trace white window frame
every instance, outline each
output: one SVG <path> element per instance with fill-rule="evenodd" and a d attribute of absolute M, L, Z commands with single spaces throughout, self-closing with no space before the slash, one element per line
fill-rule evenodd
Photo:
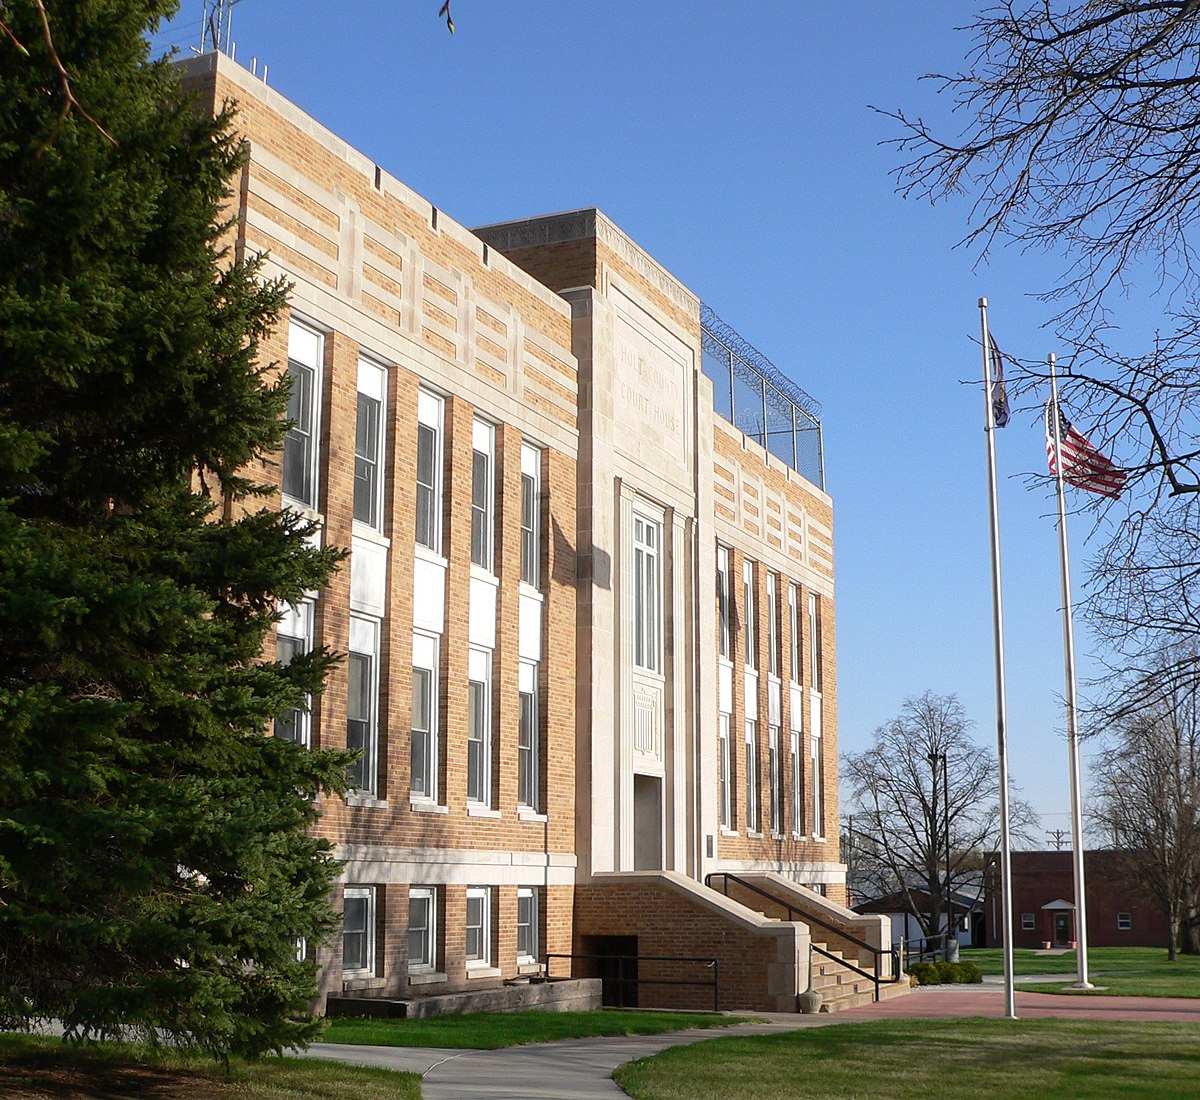
<path fill-rule="evenodd" d="M 791 823 L 793 836 L 799 837 L 803 830 L 803 757 L 801 753 L 801 737 L 799 733 L 793 732 L 790 737 L 790 745 L 792 761 L 792 806 Z"/>
<path fill-rule="evenodd" d="M 298 421 L 285 435 L 281 460 L 281 479 L 283 501 L 304 510 L 319 511 L 320 447 L 324 335 L 317 329 L 290 319 L 288 333 L 288 373 L 292 379 L 292 390 L 287 413 L 288 419 Z M 306 448 L 300 468 L 305 484 L 299 493 L 288 491 L 288 454 L 298 446 Z M 303 372 L 307 372 L 310 381 L 307 409 L 296 403 L 304 400 Z"/>
<path fill-rule="evenodd" d="M 358 764 L 352 766 L 361 782 L 352 782 L 353 788 L 366 793 L 375 794 L 377 779 L 380 684 L 380 620 L 357 615 L 350 615 L 349 654 L 347 660 L 348 669 L 353 667 L 355 657 L 367 657 L 370 662 L 368 673 L 367 696 L 370 711 L 365 717 L 366 727 L 363 734 L 362 757 Z M 362 717 L 351 719 L 349 709 L 349 696 L 352 687 L 348 682 L 347 717 L 347 746 L 350 747 L 350 721 L 365 721 Z"/>
<path fill-rule="evenodd" d="M 540 548 L 541 544 L 541 451 L 530 443 L 523 443 L 521 454 L 520 576 L 522 583 L 535 590 L 540 590 L 541 576 Z"/>
<path fill-rule="evenodd" d="M 540 947 L 540 891 L 534 887 L 517 887 L 517 965 L 526 966 L 538 963 Z M 529 945 L 533 950 L 522 952 L 521 947 L 521 930 L 523 926 L 529 928 Z M 527 904 L 527 920 L 522 920 L 522 901 Z"/>
<path fill-rule="evenodd" d="M 438 555 L 442 553 L 443 429 L 444 401 L 424 388 L 418 391 L 418 420 L 416 469 L 414 473 L 416 484 L 416 504 L 414 522 L 414 541 Z M 431 438 L 432 450 L 431 458 L 432 468 L 429 472 L 429 481 L 421 481 L 421 447 L 422 429 Z M 421 538 L 422 505 L 421 501 L 422 489 L 428 492 L 426 540 Z"/>
<path fill-rule="evenodd" d="M 718 656 L 726 660 L 730 659 L 731 633 L 730 627 L 731 619 L 731 596 L 729 576 L 729 551 L 725 547 L 718 544 L 716 552 L 717 562 L 717 602 L 718 624 Z"/>
<path fill-rule="evenodd" d="M 768 754 L 770 827 L 772 835 L 780 835 L 783 830 L 783 791 L 780 750 L 780 727 L 771 724 L 768 728 Z"/>
<path fill-rule="evenodd" d="M 493 572 L 495 497 L 495 432 L 493 426 L 476 418 L 472 426 L 471 535 L 471 563 L 489 573 Z"/>
<path fill-rule="evenodd" d="M 759 800 L 760 794 L 757 752 L 757 721 L 753 719 L 746 719 L 745 725 L 746 768 L 745 787 L 747 828 L 748 832 L 759 832 Z"/>
<path fill-rule="evenodd" d="M 409 891 L 408 923 L 407 930 L 408 968 L 409 973 L 431 973 L 436 970 L 437 964 L 438 893 L 435 887 L 420 887 L 412 886 Z M 412 918 L 414 901 L 422 901 L 427 903 L 425 928 L 421 930 L 422 948 L 421 954 L 415 960 L 412 951 Z"/>
<path fill-rule="evenodd" d="M 820 625 L 821 615 L 821 609 L 819 597 L 815 593 L 810 593 L 808 599 L 809 641 L 810 675 L 810 687 L 813 692 L 820 694 L 822 690 L 821 655 Z"/>
<path fill-rule="evenodd" d="M 538 813 L 540 803 L 540 758 L 541 744 L 538 699 L 538 662 L 520 661 L 518 672 L 519 701 L 518 716 L 518 805 Z"/>
<path fill-rule="evenodd" d="M 812 775 L 811 793 L 813 837 L 819 839 L 824 837 L 824 823 L 823 818 L 824 804 L 824 768 L 822 756 L 822 743 L 820 735 L 814 732 L 810 738 Z"/>
<path fill-rule="evenodd" d="M 375 936 L 376 912 L 376 892 L 373 886 L 346 885 L 343 890 L 343 978 L 350 979 L 374 976 L 376 951 Z M 356 967 L 346 966 L 345 943 L 348 932 L 345 917 L 346 901 L 365 901 L 363 908 L 365 926 L 360 933 L 364 938 L 364 965 Z"/>
<path fill-rule="evenodd" d="M 1034 931 L 1036 928 L 1035 914 L 1031 912 L 1021 913 L 1021 931 Z"/>
<path fill-rule="evenodd" d="M 802 626 L 800 615 L 800 594 L 799 585 L 792 583 L 789 587 L 788 599 L 789 603 L 789 617 L 791 634 L 790 641 L 790 665 L 789 674 L 790 682 L 799 685 L 802 681 L 802 663 L 803 659 Z"/>
<path fill-rule="evenodd" d="M 653 672 L 661 672 L 661 630 L 662 612 L 661 551 L 663 523 L 636 511 L 633 516 L 632 543 L 633 573 L 633 662 L 635 666 Z"/>
<path fill-rule="evenodd" d="M 778 677 L 779 671 L 778 663 L 779 659 L 778 648 L 778 618 L 777 583 L 775 573 L 768 572 L 766 577 L 767 605 L 768 672 L 771 676 Z"/>
<path fill-rule="evenodd" d="M 754 562 L 750 560 L 743 560 L 743 623 L 744 661 L 746 669 L 757 670 L 754 578 Z"/>
<path fill-rule="evenodd" d="M 488 887 L 467 887 L 466 896 L 464 935 L 464 948 L 467 970 L 490 968 L 492 963 L 492 889 Z M 477 927 L 480 944 L 480 953 L 472 957 L 469 941 L 472 927 Z M 478 905 L 480 918 L 478 925 L 472 925 L 471 912 L 473 903 Z"/>
<path fill-rule="evenodd" d="M 294 655 L 302 655 L 311 651 L 313 643 L 313 622 L 315 607 L 314 601 L 304 599 L 298 604 L 279 604 L 280 619 L 277 628 L 277 661 L 280 641 L 286 639 L 290 642 L 298 643 Z M 304 705 L 289 712 L 295 715 L 293 726 L 296 736 L 290 738 L 279 732 L 282 715 L 276 718 L 273 728 L 274 736 L 293 741 L 305 748 L 311 747 L 311 696 L 306 695 Z M 293 657 L 289 656 L 288 660 L 279 660 L 280 664 L 286 666 Z"/>
<path fill-rule="evenodd" d="M 730 735 L 731 715 L 722 711 L 719 715 L 719 780 L 720 824 L 722 828 L 732 829 L 732 779 L 731 742 Z"/>
<path fill-rule="evenodd" d="M 414 801 L 435 803 L 438 797 L 440 762 L 439 707 L 439 661 L 440 637 L 415 631 L 413 637 L 413 720 L 410 725 L 410 797 Z M 417 727 L 417 669 L 428 674 L 428 730 L 422 730 Z M 418 777 L 412 767 L 412 750 L 418 736 L 425 740 L 426 775 Z M 422 785 L 418 787 L 416 782 L 419 777 Z"/>
<path fill-rule="evenodd" d="M 468 803 L 488 807 L 492 805 L 492 740 L 491 671 L 492 653 L 488 650 L 471 646 L 468 653 L 468 702 L 467 795 Z"/>
<path fill-rule="evenodd" d="M 358 363 L 357 384 L 358 402 L 356 416 L 353 510 L 354 521 L 382 533 L 384 520 L 384 486 L 386 466 L 386 404 L 387 372 L 385 368 L 368 360 L 360 359 Z M 374 437 L 368 441 L 374 454 L 366 454 L 361 450 L 363 429 L 362 419 L 364 401 L 372 403 L 375 411 Z M 360 509 L 365 504 L 367 515 L 359 515 Z M 360 494 L 360 483 L 366 484 L 366 491 Z"/>
<path fill-rule="evenodd" d="M 1118 931 L 1132 931 L 1132 912 L 1117 912 L 1116 917 L 1116 927 Z"/>

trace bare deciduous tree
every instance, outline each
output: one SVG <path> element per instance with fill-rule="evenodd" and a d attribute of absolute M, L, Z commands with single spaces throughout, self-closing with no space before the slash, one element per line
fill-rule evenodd
<path fill-rule="evenodd" d="M 968 735 L 972 725 L 956 695 L 940 696 L 929 691 L 905 700 L 897 717 L 876 729 L 872 747 L 843 757 L 842 775 L 850 787 L 855 829 L 870 838 L 857 868 L 880 893 L 904 893 L 926 936 L 938 934 L 948 897 L 979 873 L 979 851 L 992 851 L 998 840 L 998 768 L 993 754 L 977 746 Z M 1025 802 L 1010 800 L 1011 816 L 1019 831 L 1025 833 L 1035 816 Z M 929 911 L 923 913 L 913 894 L 918 890 L 929 894 Z M 947 814 L 950 858 L 946 859 Z M 945 755 L 945 780 L 940 758 Z"/>
<path fill-rule="evenodd" d="M 1093 763 L 1094 819 L 1125 855 L 1123 863 L 1128 880 L 1148 893 L 1167 915 L 1170 929 L 1169 953 L 1173 960 L 1180 945 L 1186 953 L 1200 954 L 1200 692 L 1194 683 L 1183 685 L 1173 671 L 1185 660 L 1198 661 L 1200 654 L 1193 646 L 1187 654 L 1164 654 L 1165 677 L 1142 677 L 1136 692 L 1143 701 L 1139 710 L 1122 720 L 1109 736 L 1107 750 Z"/>
<path fill-rule="evenodd" d="M 978 248 L 982 258 L 998 239 L 1060 254 L 1066 266 L 1058 282 L 1041 293 L 1061 308 L 1055 324 L 1066 367 L 1063 376 L 1068 405 L 1084 412 L 1094 440 L 1113 449 L 1131 475 L 1115 536 L 1100 552 L 1086 607 L 1094 623 L 1117 651 L 1117 665 L 1151 672 L 1164 630 L 1188 638 L 1200 637 L 1200 499 L 1200 271 L 1196 248 L 1200 217 L 1200 0 L 1008 0 L 982 10 L 966 28 L 975 42 L 962 72 L 930 75 L 967 123 L 957 137 L 941 136 L 925 120 L 902 111 L 888 112 L 905 130 L 895 143 L 907 159 L 897 171 L 899 192 L 934 201 L 960 193 L 972 197 L 965 242 Z M 1116 300 L 1138 279 L 1164 302 L 1162 333 L 1133 354 L 1118 349 Z M 1026 363 L 1013 389 L 1045 395 L 1043 368 Z M 1185 663 L 1174 670 L 1182 678 L 1196 671 Z"/>

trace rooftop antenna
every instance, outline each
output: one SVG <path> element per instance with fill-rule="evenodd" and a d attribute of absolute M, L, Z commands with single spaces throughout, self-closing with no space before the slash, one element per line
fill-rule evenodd
<path fill-rule="evenodd" d="M 232 11 L 234 7 L 241 0 L 202 0 L 203 5 L 202 10 L 200 51 L 205 52 L 211 50 L 225 53 L 232 56 L 232 42 L 231 33 Z"/>

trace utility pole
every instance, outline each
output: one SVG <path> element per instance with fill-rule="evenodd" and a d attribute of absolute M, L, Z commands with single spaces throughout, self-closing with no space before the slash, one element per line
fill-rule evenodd
<path fill-rule="evenodd" d="M 1054 841 L 1056 851 L 1062 850 L 1064 844 L 1069 834 L 1067 830 L 1059 828 L 1057 829 L 1046 830 L 1046 835 Z"/>

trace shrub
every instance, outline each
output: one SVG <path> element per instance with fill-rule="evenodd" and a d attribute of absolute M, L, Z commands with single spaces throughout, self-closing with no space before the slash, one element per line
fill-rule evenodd
<path fill-rule="evenodd" d="M 917 985 L 962 984 L 977 984 L 982 982 L 982 973 L 976 964 L 969 962 L 956 963 L 938 962 L 918 962 L 909 966 L 908 973 Z"/>

